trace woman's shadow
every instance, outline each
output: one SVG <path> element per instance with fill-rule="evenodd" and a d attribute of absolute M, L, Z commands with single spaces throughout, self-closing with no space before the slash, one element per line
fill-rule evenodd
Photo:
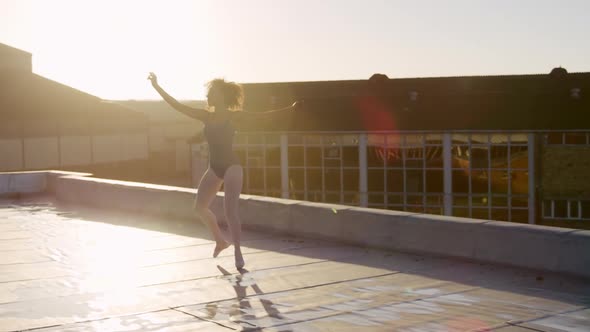
<path fill-rule="evenodd" d="M 263 328 L 252 323 L 256 318 L 251 302 L 251 299 L 247 297 L 247 288 L 251 287 L 257 295 L 263 295 L 265 294 L 251 277 L 245 278 L 249 272 L 248 270 L 243 268 L 239 270 L 240 274 L 236 275 L 234 279 L 232 274 L 221 266 L 216 265 L 220 272 L 226 277 L 230 277 L 229 281 L 232 285 L 236 294 L 237 303 L 231 305 L 229 312 L 230 320 L 235 323 L 241 325 L 244 330 L 252 331 L 256 331 Z M 260 298 L 259 301 L 262 305 L 268 317 L 278 320 L 283 320 L 285 317 L 276 308 L 273 302 L 264 298 Z M 210 303 L 206 305 L 207 318 L 212 319 L 217 315 L 218 308 L 218 304 L 214 303 Z M 291 332 L 290 328 L 285 330 L 280 330 L 280 332 Z"/>

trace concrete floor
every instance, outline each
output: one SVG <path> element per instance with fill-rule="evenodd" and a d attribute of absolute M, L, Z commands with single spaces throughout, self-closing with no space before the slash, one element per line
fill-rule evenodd
<path fill-rule="evenodd" d="M 196 221 L 169 220 L 77 207 L 60 206 L 47 198 L 40 197 L 29 200 L 0 200 L 0 331 L 228 331 L 232 330 L 283 331 L 451 331 L 496 330 L 504 332 L 529 331 L 590 331 L 590 281 L 553 274 L 431 257 L 353 247 L 329 242 L 251 232 L 244 232 L 245 271 L 236 271 L 233 262 L 233 251 L 230 247 L 217 258 L 211 258 L 214 245 L 204 228 Z"/>

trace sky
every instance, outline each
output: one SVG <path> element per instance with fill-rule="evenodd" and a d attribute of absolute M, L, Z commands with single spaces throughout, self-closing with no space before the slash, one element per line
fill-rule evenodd
<path fill-rule="evenodd" d="M 146 79 L 150 70 L 156 73 L 162 86 L 178 99 L 204 99 L 206 82 L 218 76 L 239 83 L 367 79 L 374 73 L 383 73 L 391 78 L 546 73 L 560 65 L 570 72 L 590 72 L 590 0 L 266 0 L 0 0 L 0 42 L 32 53 L 35 73 L 105 99 L 159 99 Z"/>

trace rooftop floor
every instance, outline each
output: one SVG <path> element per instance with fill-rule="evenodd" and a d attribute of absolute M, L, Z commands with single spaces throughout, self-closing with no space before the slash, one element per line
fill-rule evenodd
<path fill-rule="evenodd" d="M 507 331 L 587 331 L 590 324 L 590 283 L 586 280 L 540 272 L 439 258 L 353 247 L 331 242 L 281 236 L 267 233 L 244 232 L 245 271 L 235 270 L 231 248 L 212 258 L 214 243 L 198 221 L 172 220 L 60 205 L 43 196 L 28 200 L 0 200 L 0 331 L 223 331 L 240 330 L 273 331 L 452 331 L 490 330 Z"/>

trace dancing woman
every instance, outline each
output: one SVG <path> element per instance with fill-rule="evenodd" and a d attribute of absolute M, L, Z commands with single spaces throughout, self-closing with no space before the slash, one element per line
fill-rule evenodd
<path fill-rule="evenodd" d="M 240 85 L 220 79 L 214 79 L 207 84 L 207 96 L 208 110 L 189 107 L 179 102 L 168 94 L 159 86 L 157 76 L 151 72 L 148 77 L 152 85 L 165 101 L 176 110 L 188 116 L 204 123 L 204 133 L 209 146 L 209 167 L 201 179 L 199 185 L 195 205 L 196 211 L 211 232 L 216 242 L 213 257 L 217 257 L 221 251 L 234 244 L 235 264 L 236 268 L 242 269 L 245 264 L 240 245 L 241 231 L 241 223 L 238 212 L 239 198 L 243 183 L 243 170 L 238 158 L 233 149 L 233 140 L 237 123 L 280 112 L 293 110 L 301 107 L 302 102 L 296 102 L 291 106 L 279 110 L 264 112 L 240 112 L 243 99 L 243 91 Z M 219 227 L 215 216 L 209 207 L 223 183 L 224 187 L 224 211 L 231 235 L 231 243 L 224 238 Z"/>

